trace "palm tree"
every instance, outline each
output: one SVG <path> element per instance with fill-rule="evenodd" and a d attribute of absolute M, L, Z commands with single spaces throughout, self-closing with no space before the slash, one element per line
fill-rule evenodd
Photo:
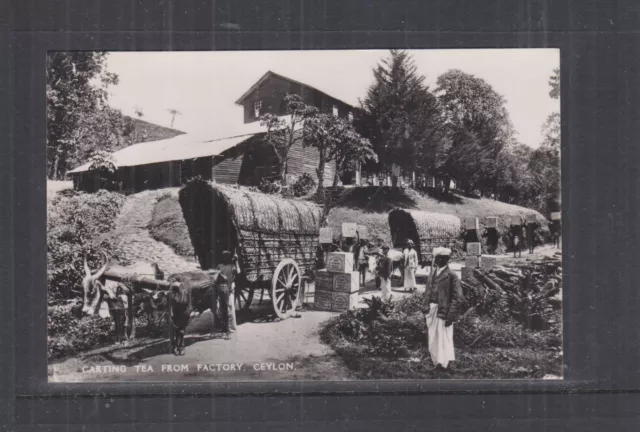
<path fill-rule="evenodd" d="M 167 110 L 171 115 L 171 122 L 170 127 L 173 128 L 174 123 L 176 115 L 181 115 L 182 113 L 178 110 L 174 108 L 171 108 Z"/>

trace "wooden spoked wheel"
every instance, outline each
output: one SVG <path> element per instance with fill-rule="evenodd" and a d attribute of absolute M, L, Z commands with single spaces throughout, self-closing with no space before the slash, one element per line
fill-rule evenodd
<path fill-rule="evenodd" d="M 291 313 L 294 312 L 298 304 L 302 282 L 300 268 L 293 259 L 287 258 L 280 262 L 276 268 L 273 275 L 272 281 L 271 298 L 275 312 L 279 318 L 284 319 L 288 318 Z"/>
<path fill-rule="evenodd" d="M 248 281 L 238 278 L 236 281 L 234 296 L 235 305 L 236 311 L 248 310 L 250 307 L 253 300 L 254 294 L 254 288 Z"/>

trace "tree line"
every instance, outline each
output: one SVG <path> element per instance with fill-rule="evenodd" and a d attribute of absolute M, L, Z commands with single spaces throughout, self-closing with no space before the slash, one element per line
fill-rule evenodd
<path fill-rule="evenodd" d="M 365 171 L 372 173 L 389 173 L 395 163 L 406 173 L 414 173 L 418 176 L 435 176 L 444 181 L 446 195 L 449 191 L 450 180 L 455 180 L 457 189 L 469 194 L 478 191 L 484 196 L 536 209 L 545 214 L 560 210 L 560 113 L 551 113 L 542 128 L 543 143 L 537 150 L 519 142 L 508 112 L 505 99 L 484 80 L 459 70 L 449 70 L 437 78 L 436 87 L 432 90 L 424 83 L 425 77 L 420 75 L 411 56 L 405 51 L 391 50 L 389 55 L 374 68 L 374 80 L 355 115 L 353 124 L 344 119 L 320 112 L 315 107 L 306 105 L 298 95 L 288 95 L 285 100 L 286 112 L 291 120 L 287 123 L 269 112 L 260 119 L 267 128 L 266 141 L 271 144 L 278 158 L 283 180 L 289 151 L 295 140 L 296 129 L 300 128 L 304 143 L 319 150 L 320 160 L 316 172 L 321 192 L 326 164 L 332 161 L 337 162 L 333 184 L 337 186 L 339 175 L 361 162 Z M 559 70 L 555 70 L 549 80 L 551 98 L 559 99 Z"/>
<path fill-rule="evenodd" d="M 358 129 L 371 140 L 375 151 L 380 157 L 377 165 L 365 167 L 374 171 L 388 171 L 391 164 L 397 164 L 406 172 L 440 177 L 448 189 L 451 179 L 455 180 L 458 190 L 469 193 L 479 190 L 482 195 L 533 208 L 545 213 L 559 210 L 560 178 L 560 113 L 551 113 L 541 131 L 543 138 L 541 146 L 535 150 L 519 142 L 508 112 L 505 99 L 483 79 L 453 68 L 439 76 L 433 89 L 424 84 L 425 77 L 420 75 L 412 58 L 406 51 L 393 51 L 374 68 L 374 81 L 361 104 Z M 549 80 L 551 98 L 558 99 L 560 90 L 559 70 L 555 69 Z"/>
<path fill-rule="evenodd" d="M 560 113 L 551 113 L 542 128 L 542 146 L 533 149 L 519 142 L 508 113 L 505 99 L 484 80 L 460 70 L 449 70 L 437 78 L 435 89 L 426 85 L 410 55 L 406 51 L 392 50 L 374 69 L 374 80 L 351 122 L 320 112 L 314 107 L 305 105 L 300 97 L 290 94 L 285 102 L 292 121 L 285 123 L 272 113 L 260 119 L 267 128 L 266 140 L 273 145 L 283 176 L 289 149 L 294 141 L 294 132 L 308 135 L 306 141 L 320 152 L 320 163 L 315 173 L 322 189 L 326 164 L 335 161 L 337 168 L 332 182 L 337 185 L 340 174 L 360 162 L 366 172 L 389 172 L 393 164 L 399 165 L 404 173 L 435 176 L 444 180 L 446 189 L 454 178 L 458 190 L 469 193 L 479 190 L 482 195 L 536 209 L 546 214 L 560 209 Z M 107 52 L 57 52 L 50 54 L 47 75 L 47 166 L 49 179 L 62 179 L 68 170 L 86 161 L 98 151 L 111 152 L 135 142 L 132 119 L 107 105 L 108 87 L 118 85 L 118 76 L 106 70 Z M 549 80 L 551 98 L 559 99 L 560 87 L 559 70 L 555 70 Z M 174 120 L 180 111 L 168 110 Z M 142 117 L 142 111 L 136 108 L 136 116 Z"/>

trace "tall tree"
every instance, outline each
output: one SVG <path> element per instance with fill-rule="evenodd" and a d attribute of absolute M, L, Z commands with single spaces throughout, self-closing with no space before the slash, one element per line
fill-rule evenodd
<path fill-rule="evenodd" d="M 338 118 L 332 115 L 323 113 L 307 117 L 304 126 L 305 145 L 316 148 L 319 153 L 319 162 L 316 172 L 318 180 L 318 195 L 323 197 L 324 204 L 323 209 L 323 221 L 326 220 L 331 206 L 332 194 L 325 194 L 323 185 L 326 163 L 335 162 L 335 171 L 333 181 L 333 190 L 337 186 L 340 176 L 348 169 L 352 169 L 357 164 L 369 161 L 377 162 L 378 158 L 370 141 L 359 134 L 351 123 L 342 118 Z"/>
<path fill-rule="evenodd" d="M 532 203 L 535 208 L 544 214 L 560 210 L 560 197 L 561 193 L 560 174 L 560 145 L 561 123 L 560 113 L 554 111 L 547 118 L 541 129 L 542 139 L 540 147 L 531 153 L 528 169 L 533 179 L 533 194 Z M 559 100 L 560 94 L 560 84 L 559 69 L 555 69 L 549 80 L 550 89 L 549 96 L 553 99 Z"/>
<path fill-rule="evenodd" d="M 171 118 L 170 127 L 173 128 L 176 116 L 183 114 L 178 110 L 174 108 L 171 108 L 167 110 L 171 116 Z"/>
<path fill-rule="evenodd" d="M 392 164 L 397 164 L 407 171 L 432 169 L 436 160 L 437 147 L 441 142 L 442 121 L 437 99 L 423 83 L 425 77 L 418 74 L 416 65 L 408 53 L 404 51 L 391 50 L 389 57 L 381 61 L 374 70 L 374 82 L 368 90 L 366 98 L 362 102 L 362 131 L 371 141 L 376 152 L 380 156 L 381 166 L 373 167 L 387 172 Z"/>
<path fill-rule="evenodd" d="M 449 178 L 455 178 L 457 183 L 467 190 L 478 188 L 487 191 L 496 189 L 498 181 L 497 159 L 502 149 L 513 137 L 515 133 L 505 105 L 506 100 L 485 81 L 470 74 L 454 69 L 446 72 L 437 79 L 437 93 L 444 112 L 444 126 L 447 130 L 448 142 L 444 160 L 441 166 L 441 173 L 446 179 L 445 184 L 448 189 Z"/>
<path fill-rule="evenodd" d="M 560 72 L 559 68 L 555 68 L 549 80 L 549 84 L 551 88 L 549 94 L 552 99 L 556 99 L 556 100 L 560 98 Z"/>
<path fill-rule="evenodd" d="M 55 52 L 48 55 L 46 95 L 47 105 L 47 174 L 49 179 L 60 179 L 74 165 L 85 160 L 87 154 L 102 147 L 108 150 L 120 134 L 123 124 L 122 114 L 107 106 L 107 87 L 118 84 L 118 76 L 105 70 L 107 53 L 101 52 L 73 51 L 75 52 Z"/>
<path fill-rule="evenodd" d="M 278 161 L 279 171 L 279 177 L 284 185 L 286 182 L 286 176 L 287 162 L 289 158 L 289 151 L 296 141 L 302 139 L 302 125 L 305 119 L 316 114 L 318 112 L 316 108 L 305 104 L 302 98 L 296 94 L 287 94 L 285 97 L 285 111 L 287 118 L 281 118 L 272 113 L 266 113 L 260 117 L 260 123 L 267 131 L 264 140 L 273 150 Z"/>

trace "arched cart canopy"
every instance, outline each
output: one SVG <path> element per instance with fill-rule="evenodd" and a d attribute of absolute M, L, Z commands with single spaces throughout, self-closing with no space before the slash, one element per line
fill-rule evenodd
<path fill-rule="evenodd" d="M 431 253 L 433 248 L 438 247 L 447 247 L 454 248 L 460 239 L 461 231 L 461 221 L 457 216 L 420 211 L 412 211 L 401 209 L 395 209 L 389 213 L 389 222 L 392 239 L 394 247 L 404 247 L 410 238 L 414 241 L 420 260 L 425 260 Z"/>
<path fill-rule="evenodd" d="M 232 187 L 201 181 L 192 181 L 181 189 L 179 199 L 195 252 L 203 269 L 211 268 L 221 262 L 221 254 L 223 250 L 238 252 L 240 266 L 248 281 L 270 280 L 277 265 L 285 258 L 293 258 L 303 271 L 313 268 L 318 241 L 321 212 L 317 205 L 307 201 L 288 199 Z"/>

